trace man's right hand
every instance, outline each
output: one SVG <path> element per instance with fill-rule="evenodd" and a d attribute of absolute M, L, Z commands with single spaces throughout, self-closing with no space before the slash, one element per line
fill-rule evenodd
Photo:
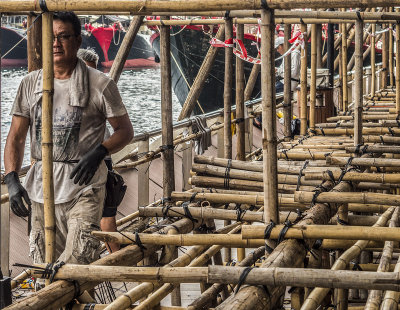
<path fill-rule="evenodd" d="M 20 217 L 25 217 L 29 215 L 30 211 L 26 208 L 24 202 L 23 204 L 22 198 L 24 198 L 26 204 L 31 205 L 31 201 L 30 200 L 27 192 L 21 184 L 18 175 L 16 171 L 12 171 L 7 174 L 4 178 L 5 183 L 7 184 L 9 196 L 10 207 L 14 214 Z"/>

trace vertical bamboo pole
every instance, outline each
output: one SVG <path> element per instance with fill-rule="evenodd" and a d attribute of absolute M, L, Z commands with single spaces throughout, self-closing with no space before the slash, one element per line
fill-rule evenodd
<path fill-rule="evenodd" d="M 264 215 L 265 223 L 269 223 L 271 220 L 278 224 L 279 220 L 278 206 L 277 169 L 277 148 L 276 125 L 275 85 L 274 47 L 274 11 L 267 9 L 261 9 L 261 32 L 262 36 L 261 45 L 261 57 L 262 61 L 261 66 L 262 112 L 262 129 L 263 151 L 263 166 L 264 200 Z"/>
<path fill-rule="evenodd" d="M 163 153 L 163 197 L 170 197 L 171 193 L 175 189 L 174 166 L 174 157 L 172 115 L 172 99 L 171 76 L 170 40 L 170 26 L 160 26 L 160 43 L 161 77 L 161 99 L 162 121 L 162 143 L 166 149 Z"/>
<path fill-rule="evenodd" d="M 375 34 L 376 32 L 376 23 L 374 22 L 372 23 L 372 27 L 371 29 L 372 35 L 370 35 L 371 57 L 370 55 L 371 71 L 371 84 L 370 95 L 373 96 L 375 95 L 376 85 L 376 48 L 375 50 L 376 38 Z M 375 12 L 375 8 L 374 8 L 370 11 Z"/>
<path fill-rule="evenodd" d="M 354 145 L 356 146 L 362 143 L 362 125 L 363 93 L 363 52 L 362 48 L 363 42 L 363 24 L 362 20 L 356 20 L 355 50 L 354 52 L 355 58 L 355 62 L 354 95 Z"/>
<path fill-rule="evenodd" d="M 145 206 L 149 204 L 149 163 L 144 163 L 146 164 L 139 165 L 137 168 L 137 173 L 139 182 L 138 183 L 138 205 L 141 206 Z M 149 150 L 149 139 L 147 138 L 146 140 L 142 141 L 139 142 L 138 148 L 138 152 L 141 153 L 147 153 Z"/>
<path fill-rule="evenodd" d="M 233 68 L 233 47 L 225 47 L 225 63 L 224 86 L 224 158 L 228 159 L 232 159 L 232 142 L 231 119 L 232 92 L 233 77 L 234 73 Z M 225 23 L 225 40 L 232 39 L 233 37 L 233 27 L 232 18 L 227 17 Z M 224 255 L 225 262 L 231 260 L 231 248 L 225 248 Z M 225 219 L 224 224 L 225 226 L 229 225 L 231 221 Z"/>
<path fill-rule="evenodd" d="M 389 55 L 388 59 L 389 63 L 389 83 L 392 88 L 394 86 L 393 63 L 393 31 L 391 28 L 389 31 L 388 37 L 389 35 Z M 387 11 L 392 12 L 392 8 L 390 6 Z"/>
<path fill-rule="evenodd" d="M 55 218 L 54 192 L 53 173 L 53 142 L 52 138 L 53 104 L 52 99 L 54 74 L 53 67 L 53 16 L 51 12 L 47 12 L 42 14 L 42 39 L 43 67 L 43 84 L 42 107 L 42 166 L 43 188 L 44 212 L 45 242 L 45 260 L 47 264 L 55 261 L 55 237 L 56 233 Z"/>
<path fill-rule="evenodd" d="M 396 22 L 396 52 L 395 50 L 396 56 L 396 110 L 397 114 L 400 114 L 400 24 Z M 400 12 L 400 8 L 396 8 L 396 12 Z"/>
<path fill-rule="evenodd" d="M 236 119 L 242 120 L 236 124 L 237 132 L 237 160 L 245 160 L 245 134 L 244 111 L 244 61 L 238 57 L 236 57 L 236 115 Z M 244 24 L 236 24 L 236 39 L 243 41 L 244 37 Z"/>
<path fill-rule="evenodd" d="M 27 35 L 27 47 L 28 69 L 28 73 L 42 68 L 42 16 L 37 17 L 33 13 L 29 13 L 27 20 L 27 26 L 28 30 L 32 25 L 32 28 L 28 31 Z"/>
<path fill-rule="evenodd" d="M 348 109 L 348 92 L 347 71 L 347 46 L 346 23 L 343 23 L 341 27 L 342 41 L 342 49 L 341 47 L 342 55 L 342 84 L 343 104 L 343 111 L 347 111 Z M 342 10 L 345 11 L 345 9 Z"/>
<path fill-rule="evenodd" d="M 244 100 L 245 102 L 251 99 L 252 92 L 253 92 L 256 82 L 257 82 L 257 78 L 260 72 L 261 66 L 258 64 L 254 64 L 253 66 L 247 82 L 246 85 L 244 93 Z"/>
<path fill-rule="evenodd" d="M 334 57 L 335 59 L 334 50 L 334 44 L 335 40 L 334 35 L 334 24 L 329 23 L 328 25 L 327 34 L 328 35 L 327 42 L 327 67 L 329 70 L 329 87 L 333 88 L 334 84 Z M 333 10 L 334 9 L 329 9 L 329 11 Z"/>
<path fill-rule="evenodd" d="M 133 44 L 144 18 L 144 16 L 134 16 L 130 24 L 128 31 L 127 31 L 116 56 L 112 65 L 110 72 L 110 77 L 116 82 L 118 82 L 123 69 L 125 63 Z"/>
<path fill-rule="evenodd" d="M 291 56 L 289 53 L 284 59 L 285 62 L 284 67 L 285 70 L 284 75 L 284 137 L 290 139 L 291 135 L 292 106 L 291 101 L 292 101 L 291 90 Z M 289 44 L 289 40 L 291 36 L 291 24 L 284 24 L 284 47 L 285 53 L 290 48 Z"/>
<path fill-rule="evenodd" d="M 236 119 L 242 120 L 236 125 L 237 131 L 237 159 L 245 161 L 245 132 L 244 109 L 245 109 L 244 102 L 244 90 L 245 86 L 244 79 L 244 62 L 245 61 L 236 56 L 236 75 L 235 73 L 236 81 Z M 244 39 L 244 24 L 236 24 L 236 39 L 243 41 Z M 245 248 L 237 248 L 237 259 L 240 263 L 245 257 Z"/>
<path fill-rule="evenodd" d="M 387 86 L 388 66 L 388 43 L 389 45 L 388 38 L 388 32 L 384 32 L 382 35 L 382 69 L 380 77 L 381 79 L 380 84 L 380 88 L 384 90 Z M 382 24 L 382 28 L 386 28 L 388 24 Z"/>
<path fill-rule="evenodd" d="M 343 112 L 344 111 L 343 94 L 343 79 L 342 60 L 342 50 L 340 47 L 338 55 L 339 59 L 339 96 L 338 100 L 339 104 L 339 110 Z M 340 23 L 339 25 L 340 31 L 342 27 L 342 26 Z"/>
<path fill-rule="evenodd" d="M 310 27 L 312 27 L 311 34 L 311 70 L 310 93 L 310 106 L 309 119 L 310 129 L 313 130 L 315 129 L 315 117 L 316 95 L 316 82 L 317 60 L 317 26 L 318 25 L 314 24 Z"/>
<path fill-rule="evenodd" d="M 232 159 L 232 143 L 231 120 L 232 91 L 233 73 L 233 47 L 225 47 L 225 63 L 224 86 L 224 157 L 228 159 Z M 233 29 L 232 18 L 228 17 L 225 22 L 225 40 L 232 39 L 233 37 Z"/>
<path fill-rule="evenodd" d="M 301 31 L 303 35 L 304 39 L 304 43 L 301 52 L 301 69 L 300 84 L 301 88 L 300 95 L 301 100 L 300 102 L 301 106 L 300 113 L 300 135 L 306 135 L 307 131 L 307 49 L 308 51 L 307 44 L 308 39 L 307 34 L 307 25 L 303 23 L 301 25 Z"/>

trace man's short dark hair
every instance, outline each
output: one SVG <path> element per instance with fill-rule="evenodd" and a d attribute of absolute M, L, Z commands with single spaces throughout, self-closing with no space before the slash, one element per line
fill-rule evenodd
<path fill-rule="evenodd" d="M 73 27 L 74 33 L 76 36 L 81 35 L 81 24 L 79 19 L 75 13 L 73 12 L 68 12 L 62 11 L 60 12 L 55 12 L 53 16 L 54 21 L 55 20 L 59 20 L 65 23 L 71 23 Z"/>

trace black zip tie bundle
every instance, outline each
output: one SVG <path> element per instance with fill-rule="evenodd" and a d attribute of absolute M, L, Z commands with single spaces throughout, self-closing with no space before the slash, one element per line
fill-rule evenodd
<path fill-rule="evenodd" d="M 224 15 L 225 20 L 229 19 L 230 17 L 230 10 L 227 10 L 225 13 L 225 17 Z"/>
<path fill-rule="evenodd" d="M 400 128 L 400 115 L 399 113 L 396 117 L 396 121 L 399 128 Z"/>
<path fill-rule="evenodd" d="M 228 161 L 227 166 L 225 170 L 224 181 L 224 188 L 229 190 L 230 189 L 229 180 L 230 177 L 229 176 L 231 166 L 232 162 L 231 158 L 230 160 L 229 158 Z"/>
<path fill-rule="evenodd" d="M 364 21 L 363 20 L 361 16 L 360 11 L 357 10 L 356 12 L 358 20 L 360 21 Z"/>
<path fill-rule="evenodd" d="M 230 259 L 232 260 L 227 261 L 226 266 L 235 266 L 236 265 L 236 261 L 234 259 Z"/>
<path fill-rule="evenodd" d="M 343 178 L 348 171 L 349 171 L 348 167 L 350 166 L 353 159 L 353 157 L 349 157 L 349 158 L 339 178 L 338 179 L 337 184 L 341 183 Z"/>
<path fill-rule="evenodd" d="M 380 140 L 382 144 L 385 144 L 384 140 L 382 135 L 378 136 L 380 137 Z"/>
<path fill-rule="evenodd" d="M 315 205 L 317 197 L 321 194 L 322 191 L 318 188 L 314 190 L 314 192 L 310 205 L 310 207 L 313 207 Z"/>
<path fill-rule="evenodd" d="M 182 205 L 185 215 L 185 217 L 189 219 L 192 223 L 194 229 L 195 224 L 194 226 L 194 224 L 198 222 L 198 220 L 194 218 L 193 217 L 190 212 L 188 206 L 188 204 L 184 204 Z"/>
<path fill-rule="evenodd" d="M 277 225 L 271 220 L 269 224 L 267 226 L 264 232 L 264 238 L 266 251 L 270 254 L 272 253 L 273 249 L 268 245 L 266 241 L 269 239 L 270 239 L 270 235 L 272 231 L 272 229 Z"/>
<path fill-rule="evenodd" d="M 266 10 L 269 9 L 268 5 L 266 0 L 261 0 L 261 7 Z"/>
<path fill-rule="evenodd" d="M 62 262 L 54 263 L 48 263 L 45 268 L 31 265 L 21 264 L 17 263 L 13 264 L 13 266 L 38 270 L 42 277 L 42 278 L 51 280 L 50 281 L 50 283 L 52 283 L 56 274 L 58 271 L 65 263 L 61 261 Z"/>
<path fill-rule="evenodd" d="M 317 239 L 314 243 L 312 247 L 312 249 L 318 250 L 322 245 L 323 239 Z"/>
<path fill-rule="evenodd" d="M 241 204 L 236 204 L 236 213 L 237 217 L 236 221 L 238 222 L 242 222 L 242 220 L 247 210 L 243 209 L 241 209 Z"/>
<path fill-rule="evenodd" d="M 301 183 L 301 179 L 303 171 L 308 166 L 309 162 L 307 159 L 304 163 L 303 167 L 300 169 L 297 182 L 296 191 L 298 191 L 300 187 Z"/>
<path fill-rule="evenodd" d="M 138 232 L 136 230 L 135 235 L 135 241 L 136 245 L 140 248 L 143 254 L 144 257 L 144 250 L 148 249 L 143 245 L 143 244 L 140 239 Z"/>
<path fill-rule="evenodd" d="M 283 241 L 286 234 L 288 230 L 292 225 L 293 227 L 293 223 L 289 220 L 287 220 L 284 222 L 284 226 L 283 228 L 280 232 L 278 236 L 277 244 L 281 243 Z"/>
<path fill-rule="evenodd" d="M 238 124 L 245 121 L 245 119 L 243 118 L 236 118 L 235 121 L 236 124 Z"/>
<path fill-rule="evenodd" d="M 49 12 L 48 8 L 47 7 L 46 0 L 39 0 L 39 5 L 42 11 L 45 12 Z"/>
<path fill-rule="evenodd" d="M 359 271 L 363 271 L 363 270 L 359 264 L 355 262 L 351 262 L 353 265 L 352 270 L 355 271 L 355 270 Z"/>
<path fill-rule="evenodd" d="M 161 205 L 163 205 L 164 206 L 166 202 L 170 202 L 171 201 L 171 197 L 162 197 L 161 200 Z"/>
<path fill-rule="evenodd" d="M 254 205 L 250 205 L 249 210 L 250 211 L 254 211 L 256 208 L 256 206 Z"/>
<path fill-rule="evenodd" d="M 336 185 L 336 181 L 335 179 L 332 171 L 328 169 L 327 171 L 326 169 L 326 172 L 328 175 L 333 184 Z"/>
<path fill-rule="evenodd" d="M 173 205 L 164 205 L 162 208 L 163 219 L 169 218 L 170 216 L 168 215 L 169 211 L 172 206 Z"/>
<path fill-rule="evenodd" d="M 246 267 L 241 274 L 234 293 L 236 295 L 242 285 L 250 272 L 254 267 Z"/>
<path fill-rule="evenodd" d="M 194 193 L 193 193 L 189 200 L 189 201 L 191 204 L 194 200 L 197 194 L 196 192 Z"/>
<path fill-rule="evenodd" d="M 174 149 L 174 145 L 173 144 L 171 145 L 161 145 L 160 148 L 162 151 Z"/>
<path fill-rule="evenodd" d="M 357 154 L 360 152 L 360 148 L 363 144 L 361 142 L 359 145 L 358 143 L 355 149 L 354 153 Z"/>
<path fill-rule="evenodd" d="M 295 219 L 294 223 L 296 223 L 300 221 L 303 217 L 303 213 L 300 209 L 296 209 L 297 218 Z"/>
<path fill-rule="evenodd" d="M 289 161 L 289 158 L 287 154 L 288 150 L 287 149 L 284 149 L 280 151 L 285 155 L 287 161 Z"/>
<path fill-rule="evenodd" d="M 313 129 L 309 128 L 309 132 L 315 135 L 317 135 L 317 131 Z"/>
<path fill-rule="evenodd" d="M 395 134 L 392 128 L 390 127 L 388 127 L 388 129 L 389 133 L 393 136 L 395 136 Z"/>
<path fill-rule="evenodd" d="M 349 226 L 349 222 L 348 222 L 344 220 L 340 219 L 339 215 L 337 215 L 337 222 L 341 225 L 345 226 Z"/>
<path fill-rule="evenodd" d="M 91 304 L 86 304 L 83 310 L 94 310 L 96 305 L 95 303 L 89 303 Z"/>

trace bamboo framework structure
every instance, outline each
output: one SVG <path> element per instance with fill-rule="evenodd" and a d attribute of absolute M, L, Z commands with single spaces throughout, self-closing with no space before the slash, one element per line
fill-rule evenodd
<path fill-rule="evenodd" d="M 43 163 L 46 239 L 46 262 L 53 263 L 55 246 L 54 197 L 52 177 L 52 53 L 51 12 L 61 9 L 84 11 L 129 12 L 135 16 L 111 70 L 111 77 L 117 82 L 140 24 L 155 25 L 160 27 L 161 73 L 162 145 L 138 159 L 130 152 L 113 167 L 119 171 L 128 171 L 163 156 L 163 199 L 139 208 L 137 212 L 120 221 L 119 226 L 135 220 L 142 227 L 133 232 L 92 232 L 93 237 L 105 242 L 116 242 L 127 246 L 86 266 L 64 265 L 54 272 L 54 283 L 24 299 L 18 300 L 6 309 L 55 309 L 66 305 L 82 293 L 105 281 L 136 282 L 136 286 L 106 305 L 95 305 L 102 309 L 154 309 L 170 294 L 172 309 L 276 309 L 282 306 L 283 297 L 290 300 L 292 309 L 310 310 L 332 304 L 338 309 L 350 309 L 362 306 L 368 309 L 396 309 L 400 300 L 399 273 L 400 159 L 399 142 L 400 80 L 399 49 L 393 50 L 393 41 L 400 44 L 399 9 L 395 11 L 375 8 L 400 5 L 399 1 L 360 1 L 357 6 L 373 10 L 352 12 L 344 9 L 355 4 L 343 0 L 265 1 L 240 0 L 138 1 L 83 1 L 45 0 L 49 12 L 43 13 Z M 202 133 L 175 136 L 172 115 L 170 25 L 219 25 L 215 39 L 244 39 L 244 24 L 259 23 L 261 37 L 260 64 L 254 64 L 247 85 L 244 76 L 244 60 L 233 57 L 233 46 L 225 47 L 224 109 L 211 130 L 219 135 L 220 157 L 188 155 L 190 164 L 187 176 L 188 191 L 179 191 L 175 186 L 174 147 L 198 138 Z M 291 55 L 285 55 L 284 98 L 284 137 L 278 135 L 275 77 L 274 33 L 276 23 L 285 23 L 285 51 L 289 50 L 291 24 L 299 24 L 304 43 L 301 47 L 300 111 L 295 111 L 291 91 Z M 317 24 L 328 22 L 341 24 L 340 34 L 330 42 L 340 51 L 341 89 L 343 101 L 336 114 L 318 121 L 317 114 L 323 105 L 318 104 L 319 94 L 340 88 L 332 83 L 327 90 L 317 86 L 317 70 L 324 58 L 317 47 L 321 40 Z M 210 46 L 179 117 L 183 121 L 189 118 L 213 66 L 219 47 Z M 261 148 L 246 155 L 245 142 L 246 125 L 257 113 L 262 115 Z M 384 70 L 376 69 L 376 23 L 395 23 L 397 27 L 384 33 Z M 5 0 L 0 3 L 0 12 L 39 11 L 39 1 Z M 261 74 L 261 98 L 258 111 L 249 117 L 245 115 L 246 103 L 253 90 L 258 74 Z M 200 283 L 201 295 L 183 308 L 180 292 L 182 283 Z M 225 16 L 225 19 L 183 20 L 168 19 L 180 12 L 184 15 Z M 29 275 L 41 277 L 44 266 L 37 265 L 14 279 L 13 288 Z M 294 113 L 300 118 L 300 136 L 293 133 L 290 127 Z M 371 74 L 367 83 L 363 59 L 371 52 Z M 337 11 L 278 11 L 304 7 L 314 9 L 337 8 Z M 232 124 L 237 128 L 236 155 L 232 147 Z M 155 15 L 163 15 L 160 21 L 144 21 L 144 14 Z M 378 261 L 356 262 L 375 253 L 381 255 Z M 326 56 L 333 75 L 335 54 Z M 232 266 L 232 249 L 236 249 L 238 265 Z M 309 33 L 311 37 L 310 65 L 307 60 Z M 177 247 L 189 247 L 182 255 L 177 256 Z M 236 108 L 232 108 L 234 75 Z M 311 67 L 311 79 L 308 87 L 307 66 Z M 371 46 L 363 52 L 363 44 L 369 40 Z M 354 67 L 354 78 L 348 73 Z M 308 34 L 307 23 L 313 24 Z M 9 200 L 4 194 L 2 204 Z M 354 39 L 354 54 L 350 51 Z M 236 119 L 231 119 L 235 109 Z"/>

